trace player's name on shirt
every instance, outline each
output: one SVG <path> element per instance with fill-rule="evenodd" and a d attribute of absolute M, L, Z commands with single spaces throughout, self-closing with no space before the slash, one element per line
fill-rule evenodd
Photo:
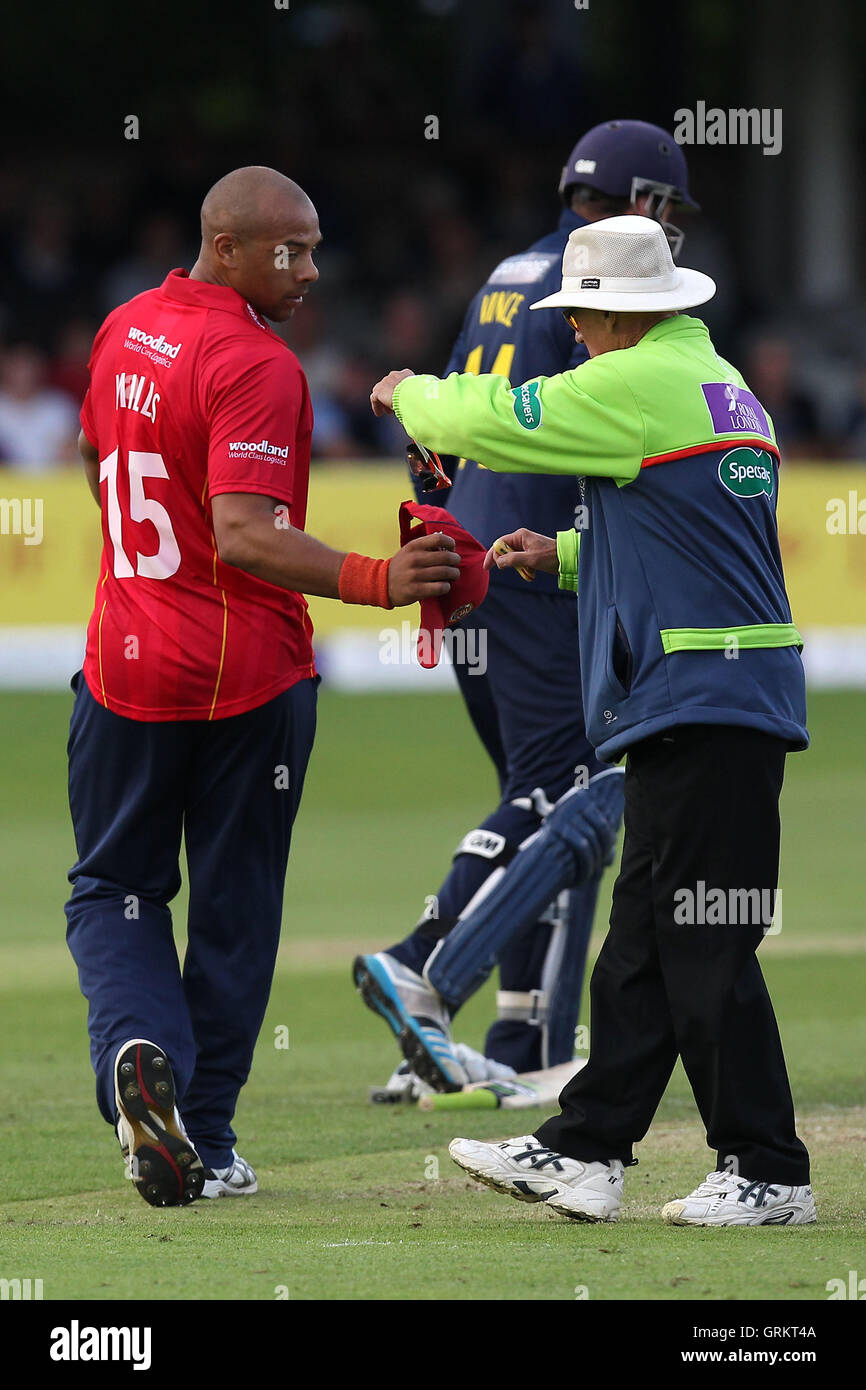
<path fill-rule="evenodd" d="M 514 291 L 495 291 L 483 295 L 479 311 L 479 320 L 480 324 L 497 323 L 510 328 L 518 310 L 526 298 L 524 294 Z"/>
<path fill-rule="evenodd" d="M 155 423 L 157 409 L 160 399 L 156 381 L 141 374 L 119 372 L 115 376 L 115 403 L 117 409 L 128 409 Z"/>
<path fill-rule="evenodd" d="M 488 283 L 528 284 L 537 282 L 546 276 L 554 263 L 559 264 L 561 260 L 561 252 L 551 253 L 521 254 L 506 258 L 496 268 L 489 277 Z"/>

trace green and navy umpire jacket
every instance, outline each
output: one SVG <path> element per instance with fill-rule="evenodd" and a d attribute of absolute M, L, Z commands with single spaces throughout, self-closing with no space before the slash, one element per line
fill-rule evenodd
<path fill-rule="evenodd" d="M 569 209 L 563 209 L 556 231 L 533 243 L 527 250 L 500 261 L 469 305 L 445 372 L 494 373 L 517 383 L 536 376 L 551 376 L 584 362 L 588 354 L 560 314 L 530 312 L 529 304 L 560 289 L 562 258 L 570 233 L 588 223 Z M 488 547 L 496 538 L 521 526 L 546 534 L 572 523 L 581 503 L 578 480 L 574 475 L 547 476 L 515 473 L 508 477 L 492 475 L 471 456 L 444 462 L 454 485 L 442 503 L 472 535 Z M 518 589 L 530 595 L 558 593 L 555 575 L 540 575 L 530 587 L 510 568 L 492 573 L 491 582 L 500 589 Z M 417 491 L 418 501 L 426 503 L 442 498 Z"/>
<path fill-rule="evenodd" d="M 494 471 L 547 473 L 583 477 L 586 513 L 557 535 L 560 586 L 578 591 L 581 669 L 588 736 L 600 758 L 616 759 L 638 741 L 682 723 L 749 726 L 782 738 L 793 750 L 808 747 L 801 637 L 792 622 L 779 549 L 776 519 L 779 455 L 773 424 L 736 369 L 718 356 L 702 321 L 679 314 L 656 324 L 635 346 L 602 354 L 563 374 L 533 379 L 513 389 L 503 376 L 450 375 L 445 381 L 424 374 L 403 380 L 394 393 L 394 411 L 409 434 L 434 450 L 470 455 Z"/>

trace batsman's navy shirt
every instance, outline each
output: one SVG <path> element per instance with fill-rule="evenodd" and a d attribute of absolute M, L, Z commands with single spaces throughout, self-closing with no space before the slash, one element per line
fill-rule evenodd
<path fill-rule="evenodd" d="M 560 289 L 562 257 L 570 233 L 587 222 L 566 208 L 562 213 L 557 231 L 537 241 L 524 252 L 503 259 L 471 302 L 444 375 L 454 372 L 489 373 L 506 376 L 513 383 L 521 383 L 536 376 L 554 375 L 584 362 L 588 355 L 560 313 L 530 313 L 529 304 Z M 521 526 L 550 536 L 573 525 L 582 501 L 579 480 L 526 474 L 495 474 L 471 459 L 460 459 L 453 474 L 453 485 L 443 504 L 484 546 Z M 540 573 L 529 585 L 512 570 L 492 570 L 491 584 L 537 593 L 561 594 L 566 601 L 573 598 L 558 589 L 556 577 Z"/>
<path fill-rule="evenodd" d="M 82 430 L 99 453 L 103 551 L 83 671 L 92 696 L 114 713 L 144 721 L 216 719 L 249 711 L 315 673 L 311 626 L 304 598 L 223 563 L 216 552 L 210 498 L 224 492 L 253 493 L 275 498 L 287 526 L 304 529 L 313 417 L 307 384 L 298 359 L 234 289 L 190 279 L 184 270 L 174 270 L 161 285 L 114 309 L 97 334 L 90 361 L 91 383 L 81 411 Z"/>

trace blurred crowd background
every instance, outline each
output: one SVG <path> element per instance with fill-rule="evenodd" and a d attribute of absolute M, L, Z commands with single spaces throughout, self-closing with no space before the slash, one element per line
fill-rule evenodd
<path fill-rule="evenodd" d="M 367 399 L 373 382 L 392 367 L 442 371 L 469 300 L 498 260 L 554 229 L 559 215 L 557 179 L 571 146 L 593 123 L 616 117 L 642 117 L 672 129 L 677 108 L 696 105 L 780 107 L 784 120 L 782 153 L 765 156 L 759 147 L 686 147 L 699 213 L 681 219 L 687 235 L 681 261 L 714 275 L 720 291 L 705 313 L 720 351 L 734 360 L 775 419 L 785 455 L 792 459 L 866 458 L 866 313 L 862 194 L 863 110 L 855 99 L 864 69 L 865 12 L 844 0 L 764 0 L 751 17 L 721 0 L 669 0 L 662 9 L 638 0 L 591 0 L 582 10 L 568 0 L 302 0 L 250 0 L 242 7 L 188 0 L 173 8 L 115 7 L 99 0 L 89 7 L 52 6 L 20 11 L 1 60 L 7 140 L 0 180 L 0 461 L 37 472 L 73 460 L 92 337 L 107 311 L 196 259 L 199 203 L 212 182 L 237 164 L 270 163 L 302 183 L 318 206 L 323 234 L 319 284 L 284 332 L 308 373 L 316 414 L 315 454 L 327 458 L 380 458 L 401 453 L 402 431 L 371 416 Z M 138 139 L 125 139 L 129 115 L 138 119 Z"/>

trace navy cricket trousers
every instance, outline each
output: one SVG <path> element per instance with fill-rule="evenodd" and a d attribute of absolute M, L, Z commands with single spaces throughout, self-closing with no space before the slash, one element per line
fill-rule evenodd
<path fill-rule="evenodd" d="M 129 1038 L 147 1038 L 165 1050 L 173 1069 L 183 1122 L 206 1167 L 227 1166 L 236 1137 L 231 1123 L 240 1089 L 246 1080 L 269 996 L 280 930 L 284 884 L 292 831 L 315 732 L 317 678 L 305 679 L 253 711 L 215 721 L 144 722 L 116 715 L 93 698 L 80 671 L 71 682 L 76 695 L 69 736 L 69 794 L 78 858 L 69 875 L 74 890 L 66 906 L 68 942 L 89 1007 L 88 1024 L 99 1108 L 107 1121 L 115 1123 L 113 1064 L 118 1047 Z M 184 835 L 189 885 L 188 944 L 182 969 L 174 941 L 169 905 L 182 884 L 178 859 Z"/>
<path fill-rule="evenodd" d="M 496 867 L 509 863 L 523 841 L 540 828 L 541 817 L 527 800 L 537 787 L 554 803 L 574 782 L 577 766 L 585 767 L 591 777 L 605 766 L 596 756 L 585 734 L 579 663 L 577 602 L 573 594 L 539 594 L 506 587 L 494 578 L 483 605 L 458 624 L 457 632 L 471 635 L 465 646 L 469 661 L 460 660 L 461 644 L 455 644 L 454 668 L 467 711 L 499 777 L 500 803 L 479 827 L 504 838 L 505 850 L 495 859 L 483 853 L 459 852 L 436 896 L 438 914 L 433 920 L 424 915 L 409 938 L 388 948 L 390 953 L 419 974 L 439 939 L 447 934 Z M 562 1061 L 572 1057 L 585 960 L 601 875 L 570 893 L 566 944 L 550 1006 L 551 1060 Z M 541 986 L 553 932 L 550 925 L 539 925 L 503 949 L 498 959 L 501 989 L 523 993 Z M 544 1066 L 540 1027 L 512 1019 L 496 1019 L 486 1034 L 484 1053 L 523 1072 Z M 478 658 L 486 656 L 486 670 Z"/>

